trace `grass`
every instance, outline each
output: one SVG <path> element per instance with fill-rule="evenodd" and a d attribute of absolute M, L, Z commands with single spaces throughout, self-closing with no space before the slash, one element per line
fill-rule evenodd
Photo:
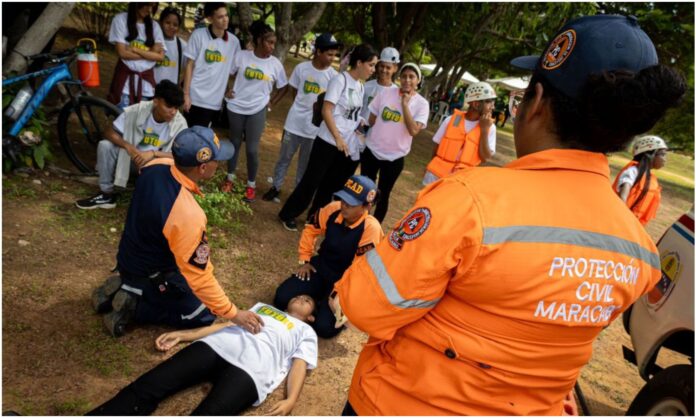
<path fill-rule="evenodd" d="M 77 398 L 54 404 L 53 408 L 55 415 L 69 415 L 74 416 L 83 415 L 91 410 L 91 403 L 81 398 Z"/>
<path fill-rule="evenodd" d="M 72 338 L 66 343 L 65 348 L 68 355 L 89 368 L 95 370 L 100 374 L 107 377 L 117 375 L 128 376 L 133 373 L 133 367 L 130 361 L 132 350 L 127 346 L 118 340 L 111 337 L 104 332 L 101 317 L 94 317 L 84 335 L 79 338 Z"/>

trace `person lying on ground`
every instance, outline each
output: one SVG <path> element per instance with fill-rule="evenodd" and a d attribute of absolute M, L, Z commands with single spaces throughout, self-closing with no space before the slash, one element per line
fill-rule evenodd
<path fill-rule="evenodd" d="M 161 351 L 168 351 L 181 342 L 195 341 L 124 388 L 111 399 L 86 415 L 148 415 L 155 411 L 159 403 L 166 398 L 184 389 L 204 381 L 212 382 L 213 387 L 200 404 L 192 411 L 190 415 L 238 415 L 250 406 L 257 406 L 288 377 L 286 398 L 276 404 L 269 415 L 287 415 L 292 411 L 298 400 L 308 370 L 316 369 L 318 357 L 317 337 L 314 331 L 308 324 L 314 321 L 315 301 L 307 295 L 298 295 L 289 301 L 286 313 L 272 306 L 259 302 L 250 310 L 266 319 L 264 329 L 255 335 L 230 322 L 222 322 L 198 329 L 165 333 L 156 338 L 155 347 Z"/>
<path fill-rule="evenodd" d="M 334 315 L 328 304 L 328 297 L 334 285 L 355 259 L 360 257 L 379 243 L 383 236 L 380 224 L 369 212 L 377 197 L 378 191 L 373 181 L 366 177 L 354 175 L 346 183 L 343 189 L 334 194 L 337 200 L 325 206 L 303 230 L 299 246 L 299 260 L 300 266 L 297 272 L 281 284 L 276 290 L 274 305 L 283 310 L 296 295 L 307 294 L 313 297 L 318 304 L 316 318 L 312 325 L 321 338 L 333 338 L 345 328 L 335 326 L 336 322 Z M 317 239 L 320 235 L 324 237 L 317 254 L 313 256 Z"/>
<path fill-rule="evenodd" d="M 168 80 L 164 80 L 155 87 L 155 95 L 152 101 L 144 101 L 128 107 L 114 121 L 112 126 L 106 128 L 105 138 L 99 142 L 97 148 L 97 170 L 99 174 L 100 193 L 92 197 L 75 201 L 76 206 L 81 209 L 112 209 L 116 207 L 116 196 L 114 186 L 125 187 L 131 173 L 137 173 L 145 164 L 156 158 L 171 158 L 171 148 L 173 140 L 179 132 L 187 128 L 186 119 L 177 111 L 183 102 L 183 93 L 180 87 Z"/>
<path fill-rule="evenodd" d="M 259 316 L 251 312 L 238 310 L 231 302 L 214 276 L 206 230 L 207 218 L 192 194 L 201 194 L 198 183 L 209 179 L 215 174 L 219 161 L 229 159 L 234 152 L 234 147 L 227 141 L 220 141 L 211 129 L 197 126 L 182 131 L 175 139 L 172 148 L 173 159 L 164 158 L 151 161 L 144 167 L 136 185 L 128 212 L 117 256 L 118 275 L 110 277 L 92 295 L 93 308 L 98 313 L 105 313 L 104 323 L 109 333 L 116 338 L 124 335 L 126 326 L 131 322 L 169 325 L 176 328 L 191 328 L 212 324 L 217 317 L 226 318 L 254 333 L 259 332 L 263 323 Z"/>

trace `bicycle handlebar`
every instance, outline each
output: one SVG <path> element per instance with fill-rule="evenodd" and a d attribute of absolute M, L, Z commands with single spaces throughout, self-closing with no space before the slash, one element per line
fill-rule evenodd
<path fill-rule="evenodd" d="M 30 61 L 34 61 L 40 59 L 45 59 L 45 58 L 57 60 L 62 60 L 73 55 L 77 50 L 77 48 L 70 48 L 63 51 L 52 53 L 43 53 L 29 56 L 25 58 Z"/>

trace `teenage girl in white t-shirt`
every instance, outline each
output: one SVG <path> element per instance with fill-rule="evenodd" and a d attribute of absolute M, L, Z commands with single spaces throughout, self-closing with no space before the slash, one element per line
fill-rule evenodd
<path fill-rule="evenodd" d="M 267 412 L 271 415 L 288 415 L 293 409 L 299 397 L 307 371 L 316 368 L 318 358 L 317 335 L 307 323 L 314 321 L 315 301 L 307 295 L 300 295 L 290 300 L 286 313 L 269 305 L 258 303 L 250 310 L 263 318 L 263 327 L 255 334 L 230 322 L 221 322 L 202 328 L 164 333 L 156 339 L 155 346 L 159 351 L 167 351 L 181 342 L 195 341 L 140 377 L 106 402 L 86 415 L 151 415 L 157 408 L 159 403 L 171 395 L 203 381 L 212 382 L 212 389 L 190 415 L 218 416 L 222 415 L 235 416 L 251 406 L 258 406 L 287 377 L 287 387 L 286 398 L 276 403 L 273 409 Z"/>
<path fill-rule="evenodd" d="M 312 203 L 308 214 L 308 218 L 331 201 L 332 194 L 340 189 L 349 177 L 354 173 L 359 161 L 359 137 L 365 138 L 362 134 L 358 135 L 355 130 L 365 122 L 359 115 L 362 107 L 364 90 L 362 82 L 373 74 L 377 60 L 377 53 L 370 45 L 362 44 L 354 48 L 350 54 L 349 63 L 350 69 L 335 76 L 330 82 L 325 95 L 322 111 L 323 120 L 312 148 L 307 168 L 302 179 L 288 199 L 278 215 L 286 230 L 297 231 L 296 219 Z"/>
<path fill-rule="evenodd" d="M 154 69 L 155 79 L 157 83 L 165 79 L 169 80 L 178 85 L 181 79 L 183 63 L 183 52 L 188 44 L 177 36 L 181 22 L 181 16 L 176 8 L 172 7 L 167 7 L 160 13 L 159 22 L 164 35 L 166 50 L 165 58 L 157 63 Z"/>
<path fill-rule="evenodd" d="M 234 85 L 226 94 L 230 133 L 230 139 L 236 151 L 232 159 L 228 161 L 228 176 L 220 188 L 225 192 L 232 192 L 235 172 L 243 137 L 246 144 L 247 170 L 247 185 L 244 200 L 248 202 L 254 202 L 256 193 L 256 177 L 259 165 L 258 150 L 261 136 L 265 127 L 267 107 L 272 107 L 286 94 L 288 81 L 282 63 L 272 55 L 277 38 L 271 27 L 261 21 L 256 21 L 250 26 L 254 47 L 252 51 L 246 50 L 239 53 L 230 71 L 231 75 L 236 73 Z M 274 85 L 277 89 L 275 95 L 271 97 Z"/>
<path fill-rule="evenodd" d="M 154 94 L 155 81 L 153 68 L 157 62 L 163 60 L 165 55 L 164 38 L 159 24 L 150 17 L 157 11 L 157 4 L 133 2 L 129 4 L 127 13 L 117 14 L 112 20 L 109 36 L 109 42 L 113 44 L 120 59 L 115 67 L 108 98 L 113 103 L 123 108 L 136 103 L 144 99 L 148 100 L 152 98 Z"/>
<path fill-rule="evenodd" d="M 398 87 L 393 81 L 394 76 L 398 70 L 400 59 L 398 50 L 392 47 L 388 47 L 381 50 L 380 57 L 375 70 L 376 78 L 370 80 L 365 83 L 365 90 L 361 115 L 367 121 L 370 115 L 369 106 L 370 102 L 384 89 Z"/>

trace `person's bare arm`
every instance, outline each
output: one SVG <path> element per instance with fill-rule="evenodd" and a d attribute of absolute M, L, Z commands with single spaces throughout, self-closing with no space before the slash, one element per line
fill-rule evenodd
<path fill-rule="evenodd" d="M 202 338 L 218 331 L 226 327 L 235 326 L 232 322 L 220 322 L 204 327 L 188 330 L 180 330 L 161 334 L 156 340 L 155 343 L 156 348 L 161 351 L 167 351 L 180 342 L 193 341 Z"/>
<path fill-rule="evenodd" d="M 192 59 L 186 58 L 185 68 L 184 73 L 184 85 L 183 83 L 184 100 L 183 109 L 185 112 L 189 112 L 191 105 L 190 90 L 192 75 L 194 68 L 195 63 Z"/>
<path fill-rule="evenodd" d="M 376 120 L 377 116 L 373 113 L 370 112 L 370 114 L 368 118 L 368 124 L 373 127 L 376 122 Z"/>
<path fill-rule="evenodd" d="M 628 197 L 630 193 L 631 187 L 632 186 L 628 183 L 623 183 L 623 184 L 619 186 L 619 196 L 623 202 L 627 202 Z"/>
<path fill-rule="evenodd" d="M 275 91 L 269 102 L 269 108 L 275 107 L 276 104 L 285 96 L 289 89 L 289 85 L 287 85 L 283 87 L 283 88 L 275 90 Z"/>
<path fill-rule="evenodd" d="M 407 129 L 410 135 L 414 137 L 418 134 L 423 127 L 423 124 L 415 122 L 414 118 L 408 105 L 410 101 L 413 97 L 416 94 L 412 92 L 411 94 L 403 94 L 401 100 L 402 107 L 404 115 L 404 122 Z"/>
<path fill-rule="evenodd" d="M 294 358 L 292 364 L 287 380 L 286 399 L 282 400 L 275 404 L 273 409 L 268 413 L 271 415 L 287 415 L 291 413 L 298 399 L 304 384 L 305 378 L 307 374 L 307 364 L 303 359 Z"/>
<path fill-rule="evenodd" d="M 480 130 L 479 151 L 479 155 L 482 162 L 486 162 L 490 158 L 492 157 L 493 153 L 489 145 L 488 137 L 489 131 L 494 122 L 494 118 L 492 117 L 491 112 L 487 112 L 481 116 L 479 122 Z"/>
<path fill-rule="evenodd" d="M 336 126 L 335 120 L 333 114 L 335 104 L 327 101 L 324 101 L 322 109 L 322 115 L 328 129 L 334 138 L 338 150 L 343 152 L 347 156 L 349 156 L 349 151 L 346 143 L 344 139 L 338 130 Z"/>
<path fill-rule="evenodd" d="M 136 53 L 134 49 L 132 49 L 129 45 L 117 42 L 115 45 L 116 52 L 119 57 L 124 60 L 138 60 L 142 57 Z"/>
<path fill-rule="evenodd" d="M 139 59 L 143 59 L 156 62 L 164 60 L 165 55 L 164 49 L 161 44 L 156 43 L 148 50 L 133 49 L 133 53 L 134 52 L 139 55 Z"/>
<path fill-rule="evenodd" d="M 126 150 L 126 151 L 137 167 L 141 167 L 154 158 L 155 158 L 155 151 L 149 151 L 141 152 L 132 144 L 128 142 L 117 132 L 110 126 L 105 129 L 105 138 L 117 146 Z"/>

